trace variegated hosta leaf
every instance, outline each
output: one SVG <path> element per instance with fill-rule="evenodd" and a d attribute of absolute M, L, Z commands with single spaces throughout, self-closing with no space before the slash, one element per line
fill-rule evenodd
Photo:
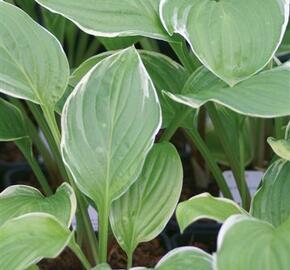
<path fill-rule="evenodd" d="M 181 162 L 178 154 L 174 146 L 168 143 L 161 143 L 154 146 L 147 157 L 141 174 L 136 181 L 125 194 L 112 204 L 110 219 L 113 232 L 121 247 L 125 250 L 128 255 L 133 253 L 138 244 L 142 242 L 146 242 L 151 240 L 160 234 L 173 214 L 179 199 L 181 191 L 183 175 Z"/>
<path fill-rule="evenodd" d="M 4 190 L 0 195 L 0 226 L 8 220 L 25 214 L 36 212 L 42 212 L 50 214 L 54 216 L 65 226 L 69 227 L 76 210 L 76 200 L 74 192 L 70 185 L 65 183 L 57 189 L 55 194 L 49 197 L 45 197 L 36 189 L 32 187 L 19 185 L 15 186 L 11 186 Z"/>
<path fill-rule="evenodd" d="M 268 138 L 267 142 L 269 143 L 272 149 L 275 153 L 278 156 L 286 160 L 290 161 L 290 139 L 287 140 L 283 139 L 277 139 L 279 140 L 272 138 Z"/>
<path fill-rule="evenodd" d="M 262 6 L 260 0 L 245 0 L 241 1 L 231 0 L 160 0 L 160 14 L 162 22 L 169 34 L 178 33 L 184 37 L 189 43 L 192 49 L 202 63 L 220 78 L 232 86 L 239 82 L 248 78 L 263 68 L 272 58 L 281 43 L 287 25 L 289 13 L 289 0 L 264 0 Z"/>
<path fill-rule="evenodd" d="M 24 138 L 28 138 L 28 134 L 23 116 L 19 109 L 7 101 L 1 98 L 0 99 L 0 120 L 1 118 L 0 125 L 0 141 L 14 141 L 19 140 Z"/>
<path fill-rule="evenodd" d="M 192 247 L 181 247 L 183 248 L 178 248 L 170 252 L 164 257 L 161 260 L 154 269 L 159 270 L 183 270 L 188 269 L 205 270 L 214 270 L 213 265 L 212 256 L 199 249 Z"/>
<path fill-rule="evenodd" d="M 195 109 L 199 108 L 209 101 L 212 101 L 222 105 L 238 113 L 250 116 L 268 118 L 290 115 L 290 107 L 288 102 L 290 94 L 290 65 L 283 65 L 285 66 L 262 72 L 245 81 L 240 83 L 232 88 L 226 87 L 224 83 L 203 67 L 197 70 L 186 83 L 186 94 L 176 95 L 166 92 L 167 95 L 177 102 L 187 105 Z"/>
<path fill-rule="evenodd" d="M 220 198 L 216 198 L 212 196 L 208 193 L 204 193 L 193 197 L 189 200 L 180 203 L 177 208 L 176 214 L 177 218 L 181 231 L 183 231 L 193 222 L 203 218 L 211 219 L 215 220 L 219 222 L 224 222 L 228 218 L 233 215 L 239 214 L 243 214 L 247 215 L 247 212 L 240 207 L 233 201 L 228 199 Z"/>
<path fill-rule="evenodd" d="M 255 217 L 266 221 L 276 226 L 281 224 L 290 217 L 290 200 L 289 196 L 290 184 L 290 162 L 281 159 L 274 162 L 266 172 L 263 178 L 262 187 L 258 191 L 255 196 L 253 200 L 251 210 L 251 214 Z"/>
<path fill-rule="evenodd" d="M 67 84 L 69 73 L 69 68 L 67 60 L 61 46 L 56 38 L 35 22 L 26 14 L 18 8 L 10 4 L 0 1 L 0 15 L 1 19 L 0 32 L 0 92 L 23 99 L 29 100 L 53 109 L 58 99 L 62 96 Z"/>
<path fill-rule="evenodd" d="M 159 53 L 141 50 L 139 52 L 143 62 L 156 88 L 162 109 L 163 121 L 163 128 L 167 127 L 174 117 L 184 109 L 184 106 L 176 103 L 166 96 L 163 95 L 162 91 L 165 90 L 176 94 L 180 94 L 187 79 L 188 75 L 184 68 L 170 58 Z M 63 96 L 58 105 L 58 112 L 60 113 L 67 98 L 73 89 L 90 69 L 102 60 L 113 54 L 115 52 L 106 52 L 95 56 L 89 59 L 79 66 L 72 74 L 70 80 L 70 89 L 67 89 L 67 93 Z"/>
<path fill-rule="evenodd" d="M 97 36 L 109 37 L 124 36 L 146 36 L 159 39 L 170 40 L 170 37 L 164 29 L 158 15 L 159 0 L 148 0 L 144 1 L 140 0 L 105 0 L 77 0 L 35 0 L 40 4 L 52 11 L 62 15 L 72 21 L 87 33 Z"/>
<path fill-rule="evenodd" d="M 158 98 L 151 80 L 145 68 L 137 51 L 133 47 L 119 52 L 107 58 L 95 66 L 81 81 L 70 96 L 63 111 L 62 126 L 63 133 L 62 142 L 62 153 L 64 161 L 70 170 L 79 189 L 89 197 L 94 200 L 99 208 L 105 203 L 110 203 L 121 195 L 135 182 L 141 171 L 147 154 L 153 145 L 155 136 L 161 125 L 161 113 Z"/>
<path fill-rule="evenodd" d="M 286 222 L 275 228 L 270 223 L 256 219 L 252 217 L 242 216 L 233 216 L 226 221 L 219 234 L 218 241 L 218 249 L 216 257 L 216 269 L 221 270 L 277 270 L 285 270 L 289 269 L 290 261 L 289 253 L 290 245 L 290 236 L 289 232 L 290 228 L 290 219 L 286 220 Z"/>
<path fill-rule="evenodd" d="M 31 213 L 9 220 L 0 227 L 0 261 L 1 269 L 10 270 L 23 270 L 37 263 L 43 258 L 54 258 L 58 256 L 63 249 L 67 246 L 73 235 L 69 230 L 69 229 L 60 223 L 51 215 L 42 213 Z"/>

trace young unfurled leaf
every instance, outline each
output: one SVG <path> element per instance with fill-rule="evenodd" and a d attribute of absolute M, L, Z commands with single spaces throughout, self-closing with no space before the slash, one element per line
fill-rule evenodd
<path fill-rule="evenodd" d="M 216 269 L 221 270 L 277 270 L 288 269 L 290 264 L 289 250 L 290 248 L 290 237 L 289 233 L 290 227 L 290 219 L 288 219 L 281 225 L 275 228 L 270 223 L 247 216 L 233 216 L 226 221 L 219 234 L 218 241 L 218 248 L 216 256 Z"/>
<path fill-rule="evenodd" d="M 272 149 L 275 153 L 278 156 L 286 160 L 290 161 L 290 138 L 286 139 L 279 139 L 279 140 L 272 138 L 268 138 L 267 142 L 269 143 Z"/>
<path fill-rule="evenodd" d="M 81 81 L 69 98 L 64 109 L 62 121 L 63 136 L 62 141 L 62 152 L 64 160 L 71 171 L 78 186 L 82 192 L 95 201 L 98 208 L 102 208 L 105 202 L 109 204 L 120 196 L 135 182 L 141 171 L 147 154 L 153 145 L 154 138 L 161 125 L 161 114 L 158 98 L 151 80 L 137 52 L 133 47 L 119 52 L 97 64 Z"/>
<path fill-rule="evenodd" d="M 183 175 L 182 170 L 182 165 L 178 154 L 173 145 L 166 143 L 161 143 L 154 146 L 148 155 L 141 174 L 136 181 L 125 194 L 113 203 L 110 218 L 111 224 L 114 234 L 120 245 L 124 249 L 128 255 L 132 254 L 139 243 L 149 241 L 156 237 L 164 228 L 174 211 L 178 202 L 181 192 Z"/>
<path fill-rule="evenodd" d="M 35 0 L 40 4 L 52 11 L 62 15 L 72 21 L 88 34 L 104 37 L 129 36 L 145 36 L 165 40 L 170 40 L 170 37 L 163 27 L 158 14 L 159 0 L 148 0 L 144 1 L 140 0 L 124 0 L 120 1 L 116 0 L 96 0 L 92 1 L 84 0 Z"/>
<path fill-rule="evenodd" d="M 3 191 L 0 195 L 0 226 L 8 220 L 26 214 L 30 213 L 39 212 L 47 213 L 52 215 L 61 223 L 65 226 L 69 227 L 76 210 L 76 200 L 74 192 L 72 188 L 65 182 L 61 187 L 58 188 L 55 194 L 49 197 L 45 197 L 36 189 L 32 187 L 26 186 L 13 186 L 9 187 Z"/>
<path fill-rule="evenodd" d="M 219 222 L 224 222 L 228 218 L 233 215 L 239 214 L 243 214 L 247 215 L 247 212 L 245 211 L 234 202 L 232 200 L 221 198 L 216 198 L 212 196 L 208 193 L 204 193 L 193 197 L 187 201 L 180 203 L 177 208 L 176 214 L 177 218 L 181 231 L 184 231 L 186 227 L 187 227 L 193 222 L 203 218 L 211 219 L 215 220 Z"/>
<path fill-rule="evenodd" d="M 43 258 L 56 258 L 67 245 L 71 239 L 72 235 L 68 228 L 60 224 L 52 215 L 41 213 L 33 213 L 31 214 L 27 214 L 8 221 L 0 227 L 0 261 L 1 269 L 10 270 L 23 270 L 37 263 Z"/>
<path fill-rule="evenodd" d="M 0 36 L 0 92 L 13 96 L 31 101 L 53 109 L 56 103 L 65 91 L 69 76 L 69 67 L 64 53 L 61 46 L 55 37 L 54 37 L 46 30 L 36 23 L 26 14 L 20 9 L 3 1 L 0 1 L 0 15 L 1 19 Z"/>
<path fill-rule="evenodd" d="M 281 159 L 273 163 L 266 172 L 263 178 L 262 182 L 262 186 L 257 192 L 252 202 L 251 213 L 254 217 L 268 222 L 275 226 L 278 226 L 287 220 L 290 216 L 290 200 L 289 196 L 290 184 L 290 162 Z"/>
<path fill-rule="evenodd" d="M 260 0 L 245 0 L 241 1 L 231 0 L 160 0 L 160 14 L 162 22 L 169 34 L 177 33 L 183 36 L 189 43 L 192 49 L 202 63 L 219 77 L 231 86 L 250 77 L 264 67 L 272 58 L 281 43 L 287 25 L 289 12 L 289 2 L 284 0 L 264 0 L 262 5 Z"/>
<path fill-rule="evenodd" d="M 231 88 L 226 86 L 223 82 L 206 69 L 203 67 L 197 70 L 188 80 L 186 84 L 186 89 L 182 95 L 174 95 L 166 91 L 167 95 L 177 102 L 187 105 L 195 109 L 199 108 L 210 101 L 220 104 L 238 113 L 249 116 L 268 118 L 278 117 L 290 115 L 290 107 L 288 102 L 290 93 L 290 65 L 286 65 L 274 69 L 262 72 L 259 74 L 254 76 L 247 80 L 242 82 Z"/>

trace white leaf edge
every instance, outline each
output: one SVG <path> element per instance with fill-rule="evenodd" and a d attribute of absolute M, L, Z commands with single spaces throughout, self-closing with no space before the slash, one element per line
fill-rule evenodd
<path fill-rule="evenodd" d="M 250 78 L 251 77 L 256 74 L 260 71 L 263 70 L 275 55 L 282 41 L 287 28 L 288 23 L 289 19 L 289 10 L 290 0 L 282 0 L 284 3 L 284 22 L 281 28 L 281 33 L 280 38 L 271 56 L 266 63 L 255 72 L 249 75 L 249 76 L 242 79 L 237 80 L 234 84 L 230 84 L 220 76 L 216 73 L 214 71 L 208 64 L 208 63 L 199 56 L 196 51 L 193 47 L 187 32 L 185 28 L 183 29 L 178 30 L 174 29 L 174 32 L 172 33 L 171 34 L 166 24 L 163 12 L 164 8 L 163 8 L 166 3 L 172 0 L 161 0 L 160 3 L 159 7 L 159 11 L 160 17 L 162 24 L 170 36 L 173 36 L 173 33 L 175 33 L 179 34 L 186 39 L 186 40 L 190 46 L 195 55 L 204 66 L 223 81 L 227 83 L 230 87 L 232 87 L 240 82 Z"/>

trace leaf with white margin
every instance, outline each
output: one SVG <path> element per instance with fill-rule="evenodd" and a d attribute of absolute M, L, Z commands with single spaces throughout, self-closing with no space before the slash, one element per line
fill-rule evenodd
<path fill-rule="evenodd" d="M 39 267 L 36 265 L 32 265 L 32 266 L 26 269 L 27 270 L 39 270 Z"/>
<path fill-rule="evenodd" d="M 231 0 L 160 0 L 160 14 L 162 23 L 170 35 L 177 33 L 183 36 L 189 43 L 193 51 L 202 63 L 225 82 L 232 86 L 243 80 L 247 79 L 264 68 L 274 55 L 281 42 L 287 26 L 289 13 L 289 0 L 264 0 L 262 5 L 260 0 L 245 0 L 241 1 Z"/>
<path fill-rule="evenodd" d="M 142 60 L 154 84 L 159 98 L 162 109 L 162 116 L 163 120 L 162 127 L 166 128 L 176 115 L 181 113 L 185 106 L 176 103 L 166 96 L 163 95 L 162 91 L 165 90 L 175 94 L 181 93 L 184 85 L 189 75 L 183 67 L 168 57 L 160 53 L 142 50 L 138 50 Z M 98 63 L 116 52 L 110 51 L 109 52 L 105 52 L 92 57 L 81 64 L 71 75 L 69 83 L 70 87 L 60 101 L 57 107 L 59 113 L 60 113 L 67 98 L 73 89 L 90 69 Z M 191 114 L 191 120 L 193 117 Z"/>
<path fill-rule="evenodd" d="M 267 139 L 267 141 L 276 155 L 286 160 L 290 161 L 290 139 L 277 139 L 279 140 L 270 137 L 270 138 Z"/>
<path fill-rule="evenodd" d="M 105 203 L 109 204 L 120 196 L 134 183 L 141 172 L 147 154 L 153 145 L 155 137 L 161 125 L 161 111 L 156 91 L 136 49 L 132 47 L 115 54 L 100 62 L 83 78 L 69 98 L 65 105 L 62 120 L 62 127 L 63 133 L 61 147 L 63 159 L 71 172 L 79 189 L 96 203 L 99 210 Z"/>
<path fill-rule="evenodd" d="M 25 214 L 37 212 L 41 212 L 53 215 L 59 222 L 68 227 L 70 226 L 71 222 L 76 210 L 76 199 L 75 194 L 72 188 L 69 184 L 65 183 L 59 187 L 54 195 L 48 197 L 44 197 L 38 190 L 34 188 L 29 186 L 19 185 L 11 186 L 5 189 L 0 195 L 0 226 L 8 220 Z"/>
<path fill-rule="evenodd" d="M 192 223 L 200 219 L 210 219 L 214 220 L 218 222 L 224 222 L 228 218 L 233 215 L 240 214 L 245 214 L 245 215 L 249 214 L 233 201 L 228 199 L 222 198 L 216 198 L 208 193 L 202 193 L 202 194 L 195 196 L 188 200 L 180 203 L 179 204 L 176 211 L 176 215 L 178 223 L 182 232 Z"/>
<path fill-rule="evenodd" d="M 18 108 L 7 101 L 1 98 L 0 99 L 0 120 L 1 118 L 0 125 L 0 141 L 15 141 L 23 139 L 29 137 L 24 118 L 22 114 Z"/>
<path fill-rule="evenodd" d="M 262 181 L 262 185 L 255 195 L 252 202 L 251 209 L 250 213 L 255 217 L 259 219 L 264 220 L 270 223 L 275 226 L 277 226 L 281 224 L 290 217 L 290 200 L 289 196 L 290 184 L 290 162 L 280 159 L 273 163 L 268 169 L 263 177 Z"/>
<path fill-rule="evenodd" d="M 127 255 L 131 255 L 139 244 L 143 242 L 147 242 L 153 239 L 161 233 L 173 214 L 180 197 L 183 179 L 183 173 L 181 160 L 174 146 L 169 143 L 162 143 L 154 145 L 147 157 L 141 174 L 135 183 L 131 186 L 129 190 L 117 200 L 113 202 L 110 215 L 110 220 L 113 232 L 118 242 Z"/>
<path fill-rule="evenodd" d="M 39 262 L 43 258 L 56 258 L 60 253 L 68 244 L 72 238 L 73 234 L 68 228 L 62 225 L 53 216 L 43 213 L 31 213 L 9 220 L 0 227 L 0 261 L 1 269 L 10 270 L 23 270 Z"/>
<path fill-rule="evenodd" d="M 0 28 L 0 92 L 19 98 L 31 101 L 53 109 L 56 103 L 62 96 L 67 86 L 69 75 L 69 68 L 67 60 L 63 50 L 60 44 L 55 37 L 42 27 L 36 23 L 25 13 L 20 9 L 10 4 L 0 1 L 0 15 L 1 19 Z"/>
<path fill-rule="evenodd" d="M 269 118 L 280 117 L 290 115 L 290 107 L 288 102 L 290 98 L 290 65 L 288 64 L 283 66 L 259 73 L 247 80 L 240 83 L 233 87 L 226 87 L 224 83 L 216 77 L 209 71 L 206 68 L 202 67 L 195 72 L 188 80 L 185 87 L 186 89 L 182 95 L 175 95 L 168 92 L 165 92 L 168 96 L 177 102 L 184 104 L 195 109 L 199 108 L 210 101 L 220 104 L 240 114 L 255 117 Z M 209 82 L 211 82 L 207 88 L 206 84 Z"/>
<path fill-rule="evenodd" d="M 290 236 L 289 232 L 290 228 L 290 219 L 288 219 L 278 227 L 274 227 L 270 223 L 247 216 L 234 216 L 229 218 L 222 227 L 218 237 L 218 247 L 215 260 L 216 262 L 215 269 L 222 270 L 279 270 L 284 270 L 289 269 L 290 261 L 289 253 L 290 245 Z"/>
<path fill-rule="evenodd" d="M 197 248 L 193 247 L 181 247 L 171 251 L 165 256 L 159 262 L 154 269 L 159 270 L 183 270 L 187 269 L 202 270 L 213 270 L 212 260 L 212 256 L 201 250 Z"/>
<path fill-rule="evenodd" d="M 163 27 L 158 14 L 159 0 L 148 0 L 144 1 L 140 0 L 87 0 L 36 0 L 38 3 L 51 11 L 62 15 L 73 22 L 86 33 L 96 36 L 106 37 L 129 36 L 144 36 L 164 40 L 170 40 L 170 37 Z"/>

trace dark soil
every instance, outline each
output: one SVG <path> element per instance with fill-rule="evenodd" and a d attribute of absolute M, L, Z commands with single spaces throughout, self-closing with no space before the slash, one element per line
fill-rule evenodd
<path fill-rule="evenodd" d="M 0 160 L 7 162 L 14 162 L 25 161 L 25 159 L 22 154 L 14 143 L 10 142 L 6 143 L 1 143 L 0 146 Z"/>
<path fill-rule="evenodd" d="M 166 253 L 165 249 L 163 247 L 159 238 L 157 238 L 147 243 L 143 243 L 139 245 L 134 253 L 133 261 L 133 265 L 136 266 L 154 267 L 158 262 Z M 127 257 L 125 253 L 121 249 L 116 241 L 112 242 L 108 257 L 110 265 L 114 269 L 126 269 L 127 261 Z"/>
<path fill-rule="evenodd" d="M 85 269 L 82 266 L 82 265 L 78 259 L 69 249 L 65 249 L 59 257 L 55 259 L 45 259 L 41 261 L 38 265 L 40 269 L 41 270 L 81 270 Z"/>

